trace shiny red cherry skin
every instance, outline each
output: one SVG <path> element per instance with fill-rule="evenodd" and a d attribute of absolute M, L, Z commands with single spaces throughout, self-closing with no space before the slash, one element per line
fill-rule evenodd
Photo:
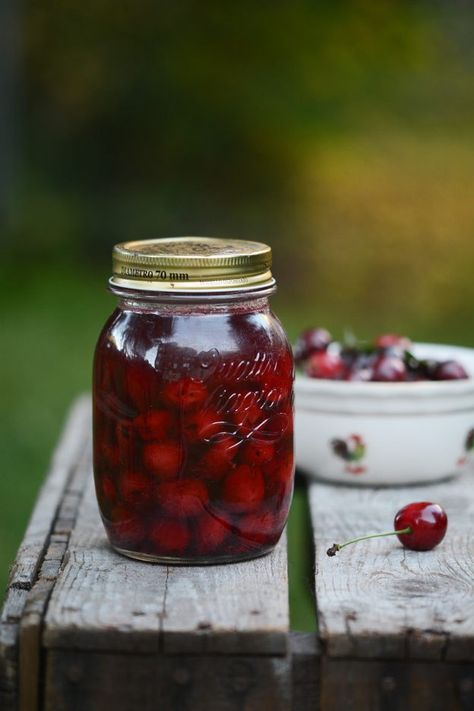
<path fill-rule="evenodd" d="M 124 471 L 122 475 L 119 488 L 120 496 L 123 503 L 127 506 L 134 507 L 139 507 L 145 504 L 150 498 L 152 490 L 152 485 L 150 479 L 143 473 L 139 471 L 135 472 Z"/>
<path fill-rule="evenodd" d="M 113 510 L 109 520 L 110 531 L 114 545 L 125 548 L 139 546 L 146 536 L 146 530 L 144 522 L 140 516 L 131 512 L 122 506 Z"/>
<path fill-rule="evenodd" d="M 196 520 L 195 531 L 196 536 L 195 545 L 199 554 L 206 554 L 218 550 L 230 533 L 232 529 L 232 524 L 222 515 L 215 515 L 211 512 L 207 512 Z"/>
<path fill-rule="evenodd" d="M 146 469 L 158 479 L 169 480 L 175 479 L 178 475 L 182 466 L 184 457 L 182 449 L 177 442 L 171 441 L 166 442 L 150 442 L 145 445 L 143 449 L 143 463 Z"/>
<path fill-rule="evenodd" d="M 240 444 L 239 440 L 231 435 L 227 435 L 219 439 L 211 446 L 207 450 L 197 464 L 196 468 L 196 472 L 200 478 L 211 481 L 218 481 L 222 479 L 234 468 L 233 461 L 239 450 Z"/>
<path fill-rule="evenodd" d="M 224 482 L 221 496 L 227 510 L 238 513 L 246 513 L 256 510 L 263 501 L 265 493 L 265 483 L 263 475 L 258 467 L 241 464 L 227 476 Z"/>
<path fill-rule="evenodd" d="M 343 378 L 346 368 L 344 363 L 340 356 L 336 354 L 332 354 L 326 351 L 318 352 L 310 356 L 305 365 L 305 371 L 308 376 L 313 378 L 324 379 L 339 380 Z"/>
<path fill-rule="evenodd" d="M 294 357 L 296 363 L 301 364 L 310 357 L 313 353 L 325 351 L 332 340 L 331 334 L 325 328 L 311 328 L 303 331 L 298 338 L 294 348 Z"/>
<path fill-rule="evenodd" d="M 388 355 L 382 354 L 373 362 L 372 375 L 371 380 L 378 382 L 402 382 L 406 380 L 407 374 L 407 370 L 403 361 L 400 357 L 393 355 Z"/>
<path fill-rule="evenodd" d="M 245 445 L 242 454 L 242 461 L 250 465 L 258 465 L 269 462 L 274 458 L 275 452 L 275 447 L 274 443 L 270 441 L 267 441 L 263 440 L 251 440 Z"/>
<path fill-rule="evenodd" d="M 202 481 L 190 479 L 179 479 L 174 481 L 165 481 L 158 485 L 156 489 L 156 498 L 165 513 L 173 518 L 183 518 L 196 516 L 205 512 L 207 503 L 209 498 L 207 489 Z"/>
<path fill-rule="evenodd" d="M 456 380 L 467 379 L 469 376 L 462 364 L 455 360 L 447 360 L 438 364 L 434 370 L 433 377 L 436 380 Z"/>
<path fill-rule="evenodd" d="M 184 420 L 184 434 L 186 439 L 189 443 L 194 444 L 201 442 L 208 442 L 220 434 L 222 427 L 222 418 L 216 410 L 209 408 L 189 413 Z"/>
<path fill-rule="evenodd" d="M 151 409 L 137 416 L 133 421 L 133 425 L 141 438 L 146 441 L 155 440 L 161 440 L 167 438 L 171 431 L 176 428 L 176 422 L 174 413 L 164 409 Z"/>
<path fill-rule="evenodd" d="M 374 344 L 377 348 L 385 350 L 395 349 L 401 351 L 410 350 L 412 344 L 410 340 L 406 337 L 398 334 L 392 333 L 388 333 L 380 335 L 375 339 Z"/>
<path fill-rule="evenodd" d="M 182 555 L 189 544 L 191 539 L 190 531 L 185 521 L 164 518 L 152 525 L 148 535 L 154 550 L 159 552 L 160 555 Z"/>
<path fill-rule="evenodd" d="M 411 503 L 405 506 L 396 513 L 394 521 L 394 529 L 398 531 L 410 527 L 412 532 L 403 534 L 397 534 L 397 536 L 404 547 L 417 551 L 426 551 L 432 549 L 441 542 L 445 535 L 447 528 L 448 521 L 446 513 L 440 505 L 433 503 L 424 501 Z"/>

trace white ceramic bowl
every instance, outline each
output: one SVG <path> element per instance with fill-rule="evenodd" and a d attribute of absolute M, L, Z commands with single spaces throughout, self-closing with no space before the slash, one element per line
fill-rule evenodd
<path fill-rule="evenodd" d="M 351 382 L 312 379 L 298 374 L 295 381 L 295 441 L 297 466 L 310 475 L 339 483 L 362 485 L 388 485 L 429 482 L 459 473 L 467 467 L 474 458 L 474 350 L 460 347 L 418 343 L 412 349 L 417 358 L 456 359 L 462 363 L 470 376 L 469 380 L 451 381 L 425 381 L 406 383 Z"/>

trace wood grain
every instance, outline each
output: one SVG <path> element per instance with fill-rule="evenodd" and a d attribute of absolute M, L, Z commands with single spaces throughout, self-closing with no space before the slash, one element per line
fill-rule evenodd
<path fill-rule="evenodd" d="M 91 471 L 90 402 L 84 397 L 73 409 L 15 563 L 0 622 L 0 711 L 78 711 L 129 710 L 200 711 L 290 711 L 339 711 L 391 711 L 470 711 L 474 706 L 474 552 L 470 534 L 474 517 L 474 493 L 470 475 L 428 487 L 376 490 L 311 484 L 310 499 L 316 550 L 316 589 L 320 636 L 289 633 L 286 536 L 270 556 L 240 564 L 204 567 L 171 567 L 139 563 L 115 554 L 108 544 L 97 509 Z M 325 552 L 329 545 L 364 532 L 369 523 L 372 531 L 389 529 L 396 509 L 412 500 L 436 500 L 446 508 L 451 523 L 444 543 L 432 552 L 419 554 L 404 550 L 396 539 L 378 539 L 347 549 L 331 560 Z"/>
<path fill-rule="evenodd" d="M 434 660 L 474 660 L 474 539 L 472 532 L 474 517 L 474 498 L 473 473 L 469 472 L 458 478 L 428 486 L 382 489 L 333 486 L 322 483 L 311 483 L 309 494 L 315 541 L 316 571 L 315 581 L 320 633 L 325 652 L 330 657 L 419 659 Z M 330 545 L 366 533 L 391 529 L 395 512 L 410 501 L 438 501 L 448 512 L 449 525 L 445 540 L 432 551 L 420 553 L 404 549 L 395 537 L 375 539 L 347 547 L 334 558 L 327 557 L 326 550 Z"/>
<path fill-rule="evenodd" d="M 106 654 L 50 650 L 47 657 L 45 689 L 45 711 L 103 711 L 108 708 L 117 711 L 237 711 L 290 711 L 289 661 L 284 657 L 249 656 L 245 657 L 228 655 L 210 656 L 178 656 Z"/>
<path fill-rule="evenodd" d="M 65 563 L 58 576 L 45 619 L 43 641 L 47 647 L 73 647 L 79 649 L 128 651 L 141 653 L 159 651 L 159 636 L 162 623 L 167 573 L 167 568 L 133 561 L 117 554 L 110 548 L 101 522 L 95 497 L 93 482 L 91 475 L 88 480 L 74 529 L 71 535 Z"/>
<path fill-rule="evenodd" d="M 470 711 L 474 708 L 474 669 L 472 664 L 457 664 L 415 661 L 406 662 L 394 661 L 372 661 L 331 659 L 325 658 L 322 663 L 320 710 L 325 711 Z"/>
<path fill-rule="evenodd" d="M 55 519 L 68 483 L 73 475 L 80 455 L 86 444 L 90 428 L 90 397 L 84 396 L 76 401 L 70 411 L 58 446 L 54 452 L 48 474 L 41 489 L 24 537 L 12 567 L 5 600 L 0 621 L 0 708 L 4 711 L 17 710 L 19 701 L 19 629 L 21 620 L 50 543 L 50 536 L 54 526 Z"/>
<path fill-rule="evenodd" d="M 5 711 L 17 711 L 18 699 L 18 625 L 26 602 L 27 590 L 13 588 L 8 590 L 0 621 L 0 710 Z"/>
<path fill-rule="evenodd" d="M 289 630 L 289 616 L 286 533 L 270 555 L 252 561 L 222 566 L 182 568 L 169 568 L 167 576 L 167 586 L 163 620 L 164 651 L 171 653 L 180 653 L 285 654 L 287 650 L 287 638 Z"/>
<path fill-rule="evenodd" d="M 41 638 L 43 626 L 43 620 L 52 591 L 67 553 L 70 534 L 73 527 L 86 482 L 90 475 L 91 461 L 90 447 L 86 444 L 85 449 L 72 470 L 67 483 L 52 526 L 52 530 L 37 578 L 28 594 L 20 623 L 19 656 L 19 711 L 30 711 L 39 708 L 39 695 L 41 684 Z"/>
<path fill-rule="evenodd" d="M 91 473 L 70 539 L 65 564 L 60 572 L 52 593 L 45 620 L 43 642 L 48 647 L 74 647 L 81 649 L 151 652 L 160 650 L 172 654 L 206 653 L 249 654 L 286 654 L 289 627 L 286 535 L 282 538 L 274 552 L 257 560 L 230 565 L 195 567 L 171 567 L 141 563 L 118 555 L 110 548 L 98 513 Z"/>
<path fill-rule="evenodd" d="M 83 396 L 78 399 L 72 407 L 57 447 L 53 455 L 49 471 L 44 483 L 40 490 L 35 506 L 10 574 L 9 587 L 14 587 L 30 589 L 36 577 L 48 541 L 52 526 L 68 480 L 75 469 L 90 436 L 90 414 L 91 404 L 89 396 Z"/>

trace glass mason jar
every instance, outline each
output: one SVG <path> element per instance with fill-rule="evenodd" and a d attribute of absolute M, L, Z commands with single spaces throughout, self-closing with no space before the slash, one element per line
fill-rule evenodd
<path fill-rule="evenodd" d="M 281 324 L 270 310 L 268 298 L 276 286 L 271 273 L 271 249 L 263 244 L 237 240 L 185 237 L 124 243 L 115 246 L 110 290 L 118 297 L 118 304 L 103 329 L 96 348 L 94 367 L 94 470 L 97 496 L 104 525 L 112 546 L 122 554 L 151 562 L 197 564 L 239 561 L 267 553 L 277 544 L 286 521 L 293 491 L 293 356 Z"/>

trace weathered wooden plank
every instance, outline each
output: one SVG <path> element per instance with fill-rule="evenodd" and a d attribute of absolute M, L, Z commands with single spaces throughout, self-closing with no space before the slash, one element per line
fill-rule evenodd
<path fill-rule="evenodd" d="M 44 711 L 102 711 L 109 708 L 118 711 L 208 711 L 290 711 L 289 663 L 286 657 L 249 656 L 244 658 L 230 655 L 210 656 L 185 656 L 139 655 L 50 650 L 47 655 Z"/>
<path fill-rule="evenodd" d="M 41 638 L 44 615 L 59 572 L 66 555 L 70 534 L 76 518 L 79 504 L 86 482 L 90 474 L 91 462 L 90 446 L 86 444 L 86 448 L 72 469 L 54 520 L 52 526 L 53 531 L 59 530 L 60 534 L 53 532 L 50 536 L 37 578 L 28 594 L 20 623 L 19 650 L 19 711 L 32 711 L 39 708 L 39 695 L 41 683 Z M 88 412 L 85 416 L 91 421 Z"/>
<path fill-rule="evenodd" d="M 257 560 L 232 565 L 199 567 L 171 567 L 141 563 L 118 555 L 108 545 L 97 507 L 91 476 L 81 503 L 77 520 L 71 536 L 65 565 L 59 576 L 50 600 L 44 628 L 44 642 L 48 647 L 73 646 L 83 649 L 151 652 L 160 649 L 172 654 L 224 652 L 228 654 L 286 654 L 289 620 L 286 539 L 285 535 L 274 552 Z"/>
<path fill-rule="evenodd" d="M 18 694 L 19 626 L 28 598 L 28 594 L 34 584 L 49 544 L 50 536 L 58 509 L 68 482 L 77 464 L 78 458 L 87 441 L 90 428 L 90 397 L 80 397 L 71 409 L 58 446 L 53 456 L 47 477 L 41 489 L 23 540 L 12 568 L 9 584 L 0 622 L 0 708 L 4 711 L 16 710 L 18 706 Z"/>
<path fill-rule="evenodd" d="M 109 547 L 99 515 L 92 479 L 90 476 L 81 502 L 76 524 L 70 538 L 65 564 L 59 575 L 49 603 L 44 626 L 43 643 L 48 646 L 74 647 L 79 649 L 128 651 L 133 652 L 157 652 L 159 648 L 159 636 L 164 606 L 167 572 L 166 566 L 156 566 L 131 560 L 117 554 Z"/>
<path fill-rule="evenodd" d="M 290 637 L 290 649 L 292 672 L 292 711 L 319 711 L 320 707 L 320 649 L 316 633 L 293 632 Z"/>
<path fill-rule="evenodd" d="M 406 662 L 373 660 L 369 661 L 345 660 L 324 658 L 322 662 L 321 687 L 321 711 L 335 711 L 341 709 L 348 711 L 470 711 L 474 708 L 474 668 L 472 664 L 412 661 Z"/>
<path fill-rule="evenodd" d="M 90 436 L 90 399 L 87 395 L 78 399 L 72 408 L 57 447 L 53 455 L 48 475 L 41 489 L 21 545 L 11 571 L 9 587 L 22 587 L 26 589 L 30 589 L 34 581 L 46 547 L 59 504 L 61 502 L 66 484 L 84 449 Z"/>
<path fill-rule="evenodd" d="M 472 535 L 472 523 L 474 519 L 474 488 L 472 484 L 472 471 L 458 478 L 428 486 L 382 489 L 333 486 L 318 482 L 310 485 L 310 504 L 315 537 L 316 573 L 315 583 L 320 633 L 326 654 L 332 657 L 420 659 L 474 661 L 474 539 Z M 418 553 L 403 548 L 395 537 L 376 539 L 345 548 L 334 558 L 327 558 L 326 550 L 330 545 L 364 533 L 390 530 L 395 512 L 410 501 L 437 501 L 447 510 L 450 525 L 445 539 L 434 551 Z"/>
<path fill-rule="evenodd" d="M 68 541 L 68 534 L 52 534 L 38 577 L 28 595 L 20 622 L 19 649 L 19 711 L 31 711 L 39 708 L 39 693 L 41 682 L 41 637 L 43 618 L 48 602 L 67 549 Z"/>
<path fill-rule="evenodd" d="M 13 622 L 2 622 L 0 625 L 0 708 L 3 711 L 17 711 L 18 703 L 18 650 L 17 646 L 18 638 L 18 621 Z M 20 592 L 26 594 L 25 590 Z"/>
<path fill-rule="evenodd" d="M 182 568 L 170 567 L 168 571 L 163 619 L 164 651 L 171 653 L 183 653 L 286 654 L 289 628 L 289 616 L 286 533 L 285 533 L 273 553 L 255 560 L 224 566 Z"/>
<path fill-rule="evenodd" d="M 10 588 L 7 593 L 0 620 L 0 710 L 5 711 L 16 711 L 18 698 L 18 626 L 26 601 L 27 593 L 25 589 Z"/>

